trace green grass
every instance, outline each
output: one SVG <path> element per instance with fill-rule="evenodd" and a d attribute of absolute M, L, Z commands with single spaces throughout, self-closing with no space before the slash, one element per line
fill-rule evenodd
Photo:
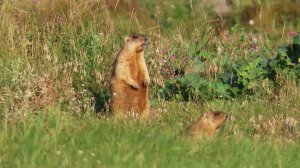
<path fill-rule="evenodd" d="M 253 128 L 249 119 L 257 113 L 264 114 L 270 118 L 278 112 L 276 103 L 269 105 L 267 111 L 264 102 L 260 100 L 260 105 L 255 101 L 249 104 L 250 108 L 243 109 L 236 101 L 209 102 L 209 107 L 216 109 L 226 105 L 230 118 L 215 140 L 200 140 L 196 142 L 190 142 L 180 136 L 180 131 L 203 112 L 196 111 L 195 104 L 179 104 L 170 102 L 166 104 L 170 110 L 166 113 L 158 116 L 151 121 L 127 120 L 115 120 L 109 117 L 97 118 L 92 115 L 71 115 L 62 111 L 58 108 L 53 108 L 44 113 L 22 117 L 18 120 L 5 119 L 1 121 L 0 144 L 0 167 L 296 167 L 300 166 L 300 155 L 299 140 L 287 137 L 284 130 L 275 133 L 276 135 L 269 134 L 268 130 L 256 130 L 259 132 L 248 131 Z M 299 100 L 296 104 L 291 105 L 299 109 Z M 296 126 L 297 134 L 300 127 Z M 187 108 L 187 113 L 183 110 Z M 288 113 L 285 115 L 294 115 Z"/>

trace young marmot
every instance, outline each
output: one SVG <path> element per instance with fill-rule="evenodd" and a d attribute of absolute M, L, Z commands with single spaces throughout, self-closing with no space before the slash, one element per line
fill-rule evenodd
<path fill-rule="evenodd" d="M 114 70 L 110 81 L 111 101 L 110 105 L 111 109 L 113 115 L 117 117 L 128 115 L 138 116 L 143 118 L 148 116 L 149 112 L 148 86 L 150 83 L 150 79 L 146 65 L 144 57 L 144 49 L 147 42 L 147 38 L 143 35 L 138 34 L 136 35 L 130 35 L 125 38 L 125 43 L 122 48 L 119 52 L 117 56 L 115 61 Z"/>
<path fill-rule="evenodd" d="M 187 128 L 185 130 L 185 135 L 186 135 L 190 138 L 194 139 L 203 137 L 206 138 L 210 138 L 214 137 L 217 133 L 222 124 L 225 122 L 228 116 L 226 113 L 218 111 L 211 111 L 213 112 L 204 113 L 203 116 L 199 117 L 196 121 Z"/>

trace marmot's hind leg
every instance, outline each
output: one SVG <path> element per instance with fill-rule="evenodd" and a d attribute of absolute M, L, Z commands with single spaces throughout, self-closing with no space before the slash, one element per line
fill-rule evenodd
<path fill-rule="evenodd" d="M 146 118 L 148 117 L 150 112 L 149 107 L 150 109 L 149 100 L 148 101 L 146 97 L 146 100 L 141 100 L 143 101 L 139 102 L 139 109 L 140 117 L 142 118 Z"/>
<path fill-rule="evenodd" d="M 119 118 L 125 115 L 124 107 L 124 103 L 122 99 L 122 95 L 118 95 L 117 93 L 113 93 L 112 96 L 113 96 L 111 102 L 112 100 L 111 105 L 111 109 L 112 113 L 115 117 Z"/>

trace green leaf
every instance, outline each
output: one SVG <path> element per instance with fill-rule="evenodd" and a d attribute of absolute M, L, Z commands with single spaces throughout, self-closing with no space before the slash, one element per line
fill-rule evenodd
<path fill-rule="evenodd" d="M 209 51 L 202 51 L 200 54 L 201 56 L 205 58 L 209 58 L 211 54 Z"/>
<path fill-rule="evenodd" d="M 283 56 L 287 56 L 287 47 L 280 47 L 278 50 L 280 56 L 282 57 Z"/>
<path fill-rule="evenodd" d="M 297 32 L 297 34 L 294 38 L 293 36 L 293 44 L 297 44 L 300 45 L 300 32 Z"/>

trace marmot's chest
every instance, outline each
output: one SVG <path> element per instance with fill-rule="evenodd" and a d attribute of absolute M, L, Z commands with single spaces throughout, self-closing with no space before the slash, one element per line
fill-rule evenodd
<path fill-rule="evenodd" d="M 138 82 L 140 85 L 143 81 L 145 77 L 145 72 L 143 71 L 141 66 L 142 66 L 139 60 L 133 60 L 135 61 L 131 61 L 129 67 L 130 65 L 130 72 L 132 76 L 135 81 L 139 81 Z"/>

